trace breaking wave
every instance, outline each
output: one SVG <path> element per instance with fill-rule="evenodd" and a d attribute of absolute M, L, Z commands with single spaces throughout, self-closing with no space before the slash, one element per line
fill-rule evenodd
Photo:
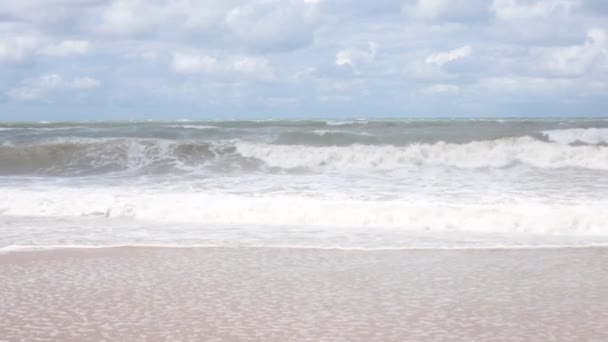
<path fill-rule="evenodd" d="M 551 130 L 543 131 L 542 134 L 550 141 L 562 144 L 575 144 L 604 145 L 608 144 L 608 128 L 570 128 L 572 129 Z"/>
<path fill-rule="evenodd" d="M 608 148 L 599 146 L 571 146 L 545 142 L 528 137 L 508 138 L 490 141 L 478 141 L 462 144 L 439 143 L 429 144 L 414 144 L 406 146 L 381 146 L 361 145 L 322 147 L 241 143 L 237 145 L 237 150 L 241 155 L 263 161 L 266 165 L 285 169 L 296 168 L 341 170 L 348 169 L 380 169 L 387 170 L 408 167 L 433 166 L 443 166 L 472 169 L 483 168 L 502 168 L 518 164 L 523 164 L 541 168 L 582 168 L 608 170 Z"/>
<path fill-rule="evenodd" d="M 225 172 L 239 171 L 243 172 L 287 170 L 306 170 L 311 172 L 361 170 L 387 170 L 417 167 L 434 166 L 470 169 L 501 168 L 522 164 L 538 168 L 582 168 L 608 171 L 608 146 L 575 146 L 558 143 L 545 142 L 529 137 L 520 137 L 456 144 L 439 142 L 431 144 L 413 144 L 405 146 L 379 145 L 319 146 L 258 143 L 235 140 L 210 142 L 151 139 L 94 139 L 34 144 L 0 145 L 0 174 L 8 175 L 12 174 L 25 175 L 37 174 L 52 175 L 78 175 L 99 174 L 122 171 L 132 171 L 142 173 L 166 173 L 202 170 Z"/>
<path fill-rule="evenodd" d="M 231 144 L 216 144 L 200 142 L 180 142 L 168 140 L 150 139 L 100 139 L 96 140 L 73 141 L 27 145 L 16 145 L 0 146 L 0 175 L 85 175 L 109 173 L 124 171 L 155 174 L 192 171 L 204 168 L 221 171 L 251 169 L 259 166 L 259 162 L 237 155 L 235 146 Z"/>
<path fill-rule="evenodd" d="M 316 146 L 345 146 L 359 144 L 378 144 L 380 140 L 370 133 L 362 132 L 354 132 L 345 130 L 327 129 L 318 129 L 310 132 L 293 132 L 281 133 L 274 142 L 274 144 Z"/>
<path fill-rule="evenodd" d="M 203 130 L 216 129 L 219 127 L 207 125 L 167 125 L 167 127 L 179 129 L 190 129 Z"/>
<path fill-rule="evenodd" d="M 324 123 L 328 126 L 340 126 L 359 125 L 364 125 L 369 124 L 367 120 L 358 119 L 356 120 L 341 120 L 343 121 L 337 120 L 333 120 L 327 121 Z"/>

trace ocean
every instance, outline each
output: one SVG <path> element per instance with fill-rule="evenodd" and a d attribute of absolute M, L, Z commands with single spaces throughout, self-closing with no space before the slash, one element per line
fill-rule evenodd
<path fill-rule="evenodd" d="M 358 249 L 461 248 L 511 248 L 608 245 L 608 119 L 405 119 L 401 120 L 318 120 L 106 122 L 0 123 L 0 251 L 41 248 L 127 246 L 247 246 Z"/>

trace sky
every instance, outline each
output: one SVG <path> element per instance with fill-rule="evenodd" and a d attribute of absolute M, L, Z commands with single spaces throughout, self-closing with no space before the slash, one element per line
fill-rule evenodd
<path fill-rule="evenodd" d="M 505 116 L 608 116 L 608 1 L 602 0 L 228 0 L 21 0 L 0 2 L 0 121 L 54 120 L 312 118 L 450 117 Z"/>

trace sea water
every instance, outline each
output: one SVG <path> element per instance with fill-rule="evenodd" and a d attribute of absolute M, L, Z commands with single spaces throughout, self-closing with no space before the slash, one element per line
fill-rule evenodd
<path fill-rule="evenodd" d="M 278 246 L 361 249 L 580 246 L 608 244 L 608 119 L 412 119 L 408 120 L 318 120 L 110 122 L 0 123 L 0 250 L 65 246 L 96 247 L 123 245 L 212 246 Z"/>

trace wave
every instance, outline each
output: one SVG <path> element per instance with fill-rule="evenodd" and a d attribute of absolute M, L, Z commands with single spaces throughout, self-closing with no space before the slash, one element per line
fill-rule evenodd
<path fill-rule="evenodd" d="M 373 136 L 372 134 L 364 132 L 356 132 L 337 130 L 315 130 L 311 132 L 314 133 L 312 134 L 319 136 L 323 136 L 335 134 L 355 135 L 356 136 Z"/>
<path fill-rule="evenodd" d="M 489 168 L 502 168 L 518 164 L 523 164 L 541 168 L 582 168 L 608 170 L 608 148 L 597 146 L 571 146 L 545 142 L 528 137 L 510 138 L 488 141 L 478 141 L 462 144 L 437 143 L 433 144 L 414 144 L 406 146 L 383 146 L 361 145 L 321 147 L 242 143 L 237 145 L 237 150 L 241 155 L 263 161 L 266 165 L 286 169 L 299 168 L 333 170 L 366 169 L 377 169 L 386 170 L 425 166 L 444 166 L 470 169 Z"/>
<path fill-rule="evenodd" d="M 85 219 L 119 220 L 119 225 L 125 225 L 125 220 L 133 220 L 138 222 L 219 225 L 234 225 L 268 227 L 287 226 L 349 228 L 354 227 L 395 228 L 405 231 L 503 233 L 607 235 L 608 205 L 607 200 L 594 200 L 572 203 L 548 203 L 530 199 L 521 199 L 494 203 L 463 201 L 456 203 L 450 201 L 424 200 L 368 200 L 317 198 L 300 195 L 273 195 L 255 196 L 187 191 L 159 190 L 95 186 L 83 188 L 70 188 L 56 187 L 51 191 L 37 191 L 33 189 L 14 189 L 0 192 L 0 217 L 80 218 Z"/>
<path fill-rule="evenodd" d="M 204 130 L 215 129 L 219 128 L 217 126 L 203 125 L 167 125 L 166 127 L 181 129 L 191 129 Z"/>
<path fill-rule="evenodd" d="M 335 120 L 325 121 L 326 126 L 343 126 L 360 125 L 364 125 L 369 124 L 367 120 L 358 119 L 356 120 Z"/>
<path fill-rule="evenodd" d="M 73 130 L 78 129 L 84 129 L 87 127 L 81 126 L 76 126 L 54 127 L 24 127 L 16 126 L 14 127 L 0 127 L 0 131 L 4 131 L 8 132 L 15 131 L 46 131 L 44 132 L 53 131 Z"/>
<path fill-rule="evenodd" d="M 562 144 L 584 144 L 595 145 L 608 144 L 608 128 L 573 128 L 569 129 L 549 130 L 541 132 L 550 141 Z"/>
<path fill-rule="evenodd" d="M 246 142 L 237 140 L 209 142 L 153 139 L 92 139 L 70 140 L 37 144 L 0 145 L 0 175 L 83 175 L 125 171 L 156 174 L 205 170 L 209 171 L 230 172 L 238 171 L 247 172 L 286 170 L 305 170 L 313 172 L 363 170 L 392 170 L 416 167 L 436 166 L 470 169 L 501 168 L 522 164 L 539 168 L 583 168 L 608 171 L 608 146 L 574 146 L 540 141 L 529 137 L 522 137 L 456 144 L 447 143 L 415 144 L 405 146 L 375 145 L 323 146 L 286 145 Z"/>
<path fill-rule="evenodd" d="M 182 142 L 170 140 L 150 139 L 75 139 L 63 141 L 38 144 L 0 146 L 0 175 L 83 175 L 100 174 L 124 171 L 142 173 L 158 174 L 190 171 L 204 169 L 222 171 L 247 170 L 259 167 L 259 161 L 238 155 L 235 146 L 231 144 L 196 142 Z"/>
<path fill-rule="evenodd" d="M 376 144 L 380 141 L 373 135 L 365 132 L 355 132 L 343 130 L 331 129 L 318 129 L 311 131 L 295 131 L 282 133 L 278 135 L 274 142 L 275 145 L 292 145 L 325 146 L 345 146 L 359 144 Z"/>

